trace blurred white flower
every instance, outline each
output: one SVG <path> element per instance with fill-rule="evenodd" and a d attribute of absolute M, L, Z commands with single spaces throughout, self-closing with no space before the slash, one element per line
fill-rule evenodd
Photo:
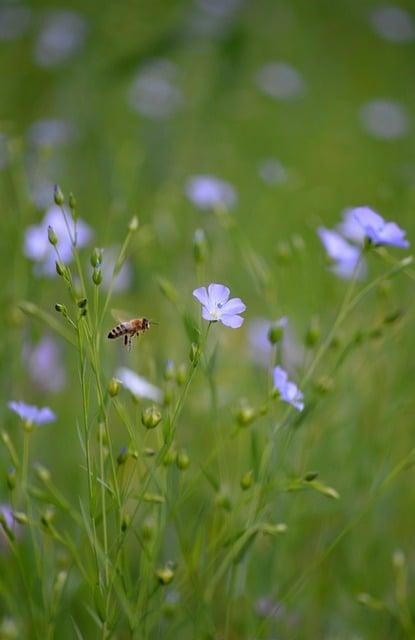
<path fill-rule="evenodd" d="M 30 376 L 35 386 L 46 392 L 57 392 L 64 387 L 66 379 L 65 369 L 62 362 L 60 347 L 57 341 L 51 337 L 45 336 L 35 345 L 28 344 L 24 346 L 22 355 Z"/>
<path fill-rule="evenodd" d="M 135 396 L 139 398 L 146 398 L 161 403 L 163 395 L 161 390 L 147 381 L 144 377 L 140 376 L 130 369 L 125 367 L 119 367 L 115 373 L 115 378 L 119 380 L 123 385 L 126 388 Z"/>
<path fill-rule="evenodd" d="M 0 7 L 0 41 L 11 41 L 16 39 L 23 35 L 29 26 L 32 14 L 29 8 L 19 4 L 9 2 Z"/>
<path fill-rule="evenodd" d="M 149 62 L 139 70 L 128 91 L 128 101 L 131 107 L 143 116 L 154 119 L 164 119 L 175 113 L 182 103 L 182 93 L 177 85 L 178 75 L 178 69 L 176 65 L 169 60 L 161 59 L 156 59 Z"/>
<path fill-rule="evenodd" d="M 107 290 L 109 289 L 116 261 L 119 254 L 119 247 L 112 247 L 103 250 L 102 270 L 102 286 Z M 132 280 L 132 269 L 131 264 L 127 259 L 123 264 L 119 272 L 115 277 L 113 285 L 113 292 L 121 292 L 126 290 L 130 287 Z"/>
<path fill-rule="evenodd" d="M 270 185 L 276 185 L 281 184 L 287 181 L 287 171 L 283 164 L 277 159 L 272 158 L 268 158 L 260 162 L 258 166 L 258 173 L 261 179 L 266 183 Z"/>
<path fill-rule="evenodd" d="M 365 104 L 361 107 L 359 113 L 361 122 L 365 130 L 374 137 L 380 139 L 391 140 L 400 138 L 404 136 L 408 133 L 410 126 L 409 118 L 405 107 L 399 103 L 388 99 L 376 99 Z"/>
<path fill-rule="evenodd" d="M 55 232 L 58 238 L 58 247 L 61 258 L 64 263 L 68 263 L 72 261 L 72 249 L 71 240 L 61 211 L 58 206 L 54 205 L 48 209 L 42 222 L 37 225 L 32 225 L 27 228 L 25 232 L 24 247 L 24 254 L 36 263 L 35 273 L 48 276 L 52 276 L 56 275 L 55 263 L 56 259 L 56 254 L 48 239 L 48 227 L 51 226 Z M 77 231 L 77 246 L 80 247 L 86 246 L 92 238 L 93 234 L 92 229 L 82 220 L 78 218 L 76 227 Z M 74 224 L 69 211 L 66 216 L 72 237 L 74 233 Z"/>
<path fill-rule="evenodd" d="M 202 210 L 211 210 L 217 208 L 223 208 L 230 209 L 234 207 L 237 201 L 237 196 L 235 188 L 229 183 L 214 176 L 208 175 L 193 175 L 186 181 L 185 190 L 186 194 L 192 203 Z"/>
<path fill-rule="evenodd" d="M 79 13 L 67 10 L 55 10 L 47 13 L 42 27 L 35 44 L 34 57 L 37 64 L 44 67 L 53 67 L 65 62 L 69 59 L 81 49 L 84 43 L 86 34 L 86 21 Z"/>
<path fill-rule="evenodd" d="M 415 36 L 415 25 L 413 17 L 404 9 L 400 7 L 392 5 L 385 5 L 377 8 L 373 11 L 370 17 L 370 21 L 374 30 L 382 37 L 389 41 L 397 43 L 405 43 L 414 40 Z"/>
<path fill-rule="evenodd" d="M 52 147 L 67 143 L 76 133 L 74 126 L 69 122 L 63 119 L 53 118 L 47 118 L 35 121 L 30 127 L 28 131 L 28 138 L 31 143 L 38 147 Z"/>
<path fill-rule="evenodd" d="M 262 92 L 269 96 L 278 100 L 288 101 L 300 97 L 305 93 L 306 85 L 302 76 L 294 67 L 287 63 L 283 62 L 270 62 L 259 69 L 255 77 L 256 84 Z"/>

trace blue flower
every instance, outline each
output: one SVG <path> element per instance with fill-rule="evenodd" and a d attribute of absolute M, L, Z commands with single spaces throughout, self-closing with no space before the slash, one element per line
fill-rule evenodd
<path fill-rule="evenodd" d="M 52 410 L 49 407 L 39 408 L 33 405 L 27 404 L 21 401 L 18 402 L 12 401 L 8 403 L 8 407 L 13 411 L 20 416 L 21 419 L 34 424 L 40 425 L 52 422 L 56 420 L 56 416 Z"/>
<path fill-rule="evenodd" d="M 366 270 L 366 266 L 361 256 L 361 251 L 356 247 L 348 243 L 340 234 L 335 231 L 320 227 L 318 230 L 318 235 L 326 250 L 329 257 L 333 262 L 331 269 L 338 276 L 346 279 L 355 276 L 361 279 L 365 274 Z"/>
<path fill-rule="evenodd" d="M 231 328 L 239 328 L 243 323 L 244 319 L 239 314 L 245 311 L 246 307 L 240 298 L 233 298 L 229 300 L 230 290 L 225 285 L 213 283 L 207 287 L 201 287 L 193 291 L 193 296 L 199 301 L 202 306 L 202 317 L 206 320 L 213 322 L 218 321 Z"/>
<path fill-rule="evenodd" d="M 237 198 L 236 192 L 233 186 L 229 183 L 211 175 L 196 175 L 190 177 L 187 181 L 185 189 L 186 194 L 193 204 L 202 210 L 211 210 L 217 208 L 225 208 L 230 209 L 236 204 Z"/>
<path fill-rule="evenodd" d="M 295 383 L 288 380 L 288 373 L 278 366 L 274 368 L 273 374 L 274 386 L 279 393 L 282 400 L 290 404 L 299 411 L 302 411 L 304 408 L 303 395 Z"/>
<path fill-rule="evenodd" d="M 353 214 L 355 220 L 362 230 L 367 238 L 375 245 L 388 245 L 401 248 L 409 248 L 409 241 L 405 238 L 406 232 L 395 223 L 386 221 L 377 213 L 365 205 L 364 207 L 355 208 Z"/>

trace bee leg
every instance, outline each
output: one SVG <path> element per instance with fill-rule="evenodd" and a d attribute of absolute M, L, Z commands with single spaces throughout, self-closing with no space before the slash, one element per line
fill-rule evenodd
<path fill-rule="evenodd" d="M 127 333 L 124 337 L 124 344 L 127 348 L 128 342 L 128 337 Z"/>
<path fill-rule="evenodd" d="M 129 352 L 131 351 L 132 345 L 132 336 L 130 333 L 128 336 L 128 345 L 127 347 Z"/>

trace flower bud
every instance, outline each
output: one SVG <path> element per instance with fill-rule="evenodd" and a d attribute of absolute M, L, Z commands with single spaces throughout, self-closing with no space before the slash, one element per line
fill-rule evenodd
<path fill-rule="evenodd" d="M 165 390 L 163 398 L 163 404 L 166 408 L 167 407 L 171 405 L 174 399 L 174 392 L 172 388 L 168 386 Z"/>
<path fill-rule="evenodd" d="M 199 359 L 200 355 L 200 350 L 199 346 L 195 343 L 193 342 L 191 345 L 189 355 L 190 362 L 194 365 L 196 365 Z"/>
<path fill-rule="evenodd" d="M 128 231 L 130 232 L 134 232 L 138 230 L 139 225 L 139 221 L 137 216 L 133 216 L 128 226 Z"/>
<path fill-rule="evenodd" d="M 66 276 L 67 272 L 65 265 L 60 261 L 56 261 L 55 264 L 56 271 L 59 276 L 64 277 Z"/>
<path fill-rule="evenodd" d="M 269 328 L 268 335 L 268 339 L 271 344 L 276 344 L 282 339 L 284 331 L 284 327 L 278 324 L 274 324 Z"/>
<path fill-rule="evenodd" d="M 44 512 L 41 516 L 40 520 L 42 525 L 48 530 L 54 518 L 55 513 L 53 508 L 49 507 Z"/>
<path fill-rule="evenodd" d="M 129 454 L 129 452 L 128 447 L 122 447 L 118 455 L 117 459 L 117 463 L 120 467 L 121 466 L 127 461 Z"/>
<path fill-rule="evenodd" d="M 142 415 L 142 424 L 148 429 L 152 429 L 156 427 L 160 422 L 162 418 L 160 411 L 156 407 L 152 406 L 154 407 L 149 407 L 143 410 Z"/>
<path fill-rule="evenodd" d="M 307 482 L 311 482 L 317 478 L 319 474 L 319 472 L 317 471 L 308 471 L 304 476 L 304 480 Z"/>
<path fill-rule="evenodd" d="M 77 302 L 77 306 L 81 309 L 87 308 L 86 307 L 88 303 L 87 298 L 82 298 Z"/>
<path fill-rule="evenodd" d="M 207 255 L 207 247 L 206 238 L 204 230 L 199 228 L 195 231 L 193 241 L 193 245 L 194 259 L 197 264 L 201 264 L 205 262 Z"/>
<path fill-rule="evenodd" d="M 176 464 L 178 469 L 182 471 L 186 470 L 189 467 L 190 463 L 190 459 L 186 451 L 182 450 L 177 453 Z"/>
<path fill-rule="evenodd" d="M 149 519 L 148 519 L 146 520 L 145 520 L 141 529 L 144 540 L 149 541 L 154 537 L 155 527 L 153 520 Z"/>
<path fill-rule="evenodd" d="M 124 513 L 121 522 L 121 531 L 124 532 L 127 530 L 131 523 L 131 518 L 129 514 L 128 513 Z"/>
<path fill-rule="evenodd" d="M 111 398 L 113 398 L 117 396 L 121 387 L 121 381 L 115 378 L 112 378 L 108 384 L 108 392 Z"/>
<path fill-rule="evenodd" d="M 77 204 L 76 199 L 73 193 L 71 192 L 69 193 L 68 202 L 69 206 L 72 212 L 74 212 L 76 208 Z"/>
<path fill-rule="evenodd" d="M 175 462 L 176 461 L 177 453 L 175 449 L 171 448 L 165 453 L 163 460 L 163 465 L 165 466 L 169 466 Z"/>
<path fill-rule="evenodd" d="M 62 313 L 65 315 L 67 315 L 67 309 L 65 305 L 64 304 L 56 303 L 55 305 L 55 309 L 58 313 Z"/>
<path fill-rule="evenodd" d="M 17 473 L 15 468 L 11 468 L 7 473 L 6 477 L 6 481 L 8 489 L 11 491 L 13 491 L 16 485 L 17 479 Z"/>
<path fill-rule="evenodd" d="M 13 512 L 13 518 L 17 523 L 21 525 L 25 525 L 28 524 L 29 520 L 27 515 L 23 512 Z"/>
<path fill-rule="evenodd" d="M 254 408 L 247 404 L 246 402 L 242 401 L 239 406 L 234 412 L 235 418 L 237 422 L 240 426 L 247 426 L 254 420 L 256 416 L 256 412 Z"/>
<path fill-rule="evenodd" d="M 38 479 L 44 483 L 48 483 L 49 482 L 51 478 L 51 474 L 49 470 L 45 467 L 39 463 L 34 466 L 34 468 L 35 472 Z"/>
<path fill-rule="evenodd" d="M 48 238 L 49 242 L 52 246 L 56 246 L 58 243 L 58 239 L 56 234 L 53 228 L 49 224 L 48 229 Z"/>
<path fill-rule="evenodd" d="M 326 375 L 321 375 L 315 382 L 315 387 L 318 392 L 322 394 L 326 394 L 331 392 L 334 388 L 334 382 L 332 378 Z"/>
<path fill-rule="evenodd" d="M 252 485 L 254 480 L 253 478 L 253 474 L 252 470 L 250 470 L 243 475 L 240 481 L 240 486 L 243 491 L 250 489 Z"/>
<path fill-rule="evenodd" d="M 231 511 L 232 507 L 232 505 L 230 497 L 227 491 L 223 490 L 217 493 L 215 498 L 215 502 L 216 506 L 221 508 L 227 511 Z"/>
<path fill-rule="evenodd" d="M 320 339 L 321 333 L 319 322 L 317 318 L 313 318 L 311 321 L 305 337 L 305 343 L 308 348 L 312 348 L 318 343 Z"/>
<path fill-rule="evenodd" d="M 160 568 L 156 570 L 155 574 L 158 580 L 161 585 L 165 586 L 171 583 L 174 577 L 174 573 L 171 567 L 167 565 L 164 567 Z"/>
<path fill-rule="evenodd" d="M 54 201 L 57 206 L 62 206 L 64 203 L 64 196 L 59 186 L 55 184 L 54 189 Z"/>
<path fill-rule="evenodd" d="M 58 596 L 60 595 L 65 585 L 67 578 L 68 574 L 67 571 L 61 570 L 57 575 L 54 583 L 53 588 L 55 595 Z"/>
<path fill-rule="evenodd" d="M 34 423 L 30 420 L 24 420 L 22 424 L 23 424 L 23 429 L 28 433 L 29 433 L 33 432 L 34 428 Z"/>
<path fill-rule="evenodd" d="M 99 286 L 101 284 L 102 280 L 102 274 L 101 269 L 95 268 L 93 272 L 92 278 L 93 282 L 96 286 Z"/>
<path fill-rule="evenodd" d="M 174 379 L 175 375 L 175 368 L 174 363 L 172 360 L 168 360 L 165 367 L 164 374 L 164 378 L 166 381 L 170 381 Z"/>
<path fill-rule="evenodd" d="M 176 381 L 179 386 L 181 386 L 185 383 L 187 376 L 187 368 L 185 364 L 181 364 L 177 369 L 176 377 Z"/>
<path fill-rule="evenodd" d="M 90 261 L 91 265 L 94 269 L 100 266 L 102 262 L 102 249 L 95 247 L 90 257 Z"/>

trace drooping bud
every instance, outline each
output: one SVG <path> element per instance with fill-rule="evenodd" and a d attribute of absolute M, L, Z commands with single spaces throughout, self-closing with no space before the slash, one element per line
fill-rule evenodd
<path fill-rule="evenodd" d="M 142 413 L 142 424 L 148 429 L 152 429 L 156 427 L 161 422 L 162 416 L 159 410 L 154 406 L 145 408 Z"/>
<path fill-rule="evenodd" d="M 54 518 L 55 513 L 53 508 L 49 507 L 44 512 L 41 516 L 40 520 L 42 525 L 47 529 L 49 529 L 52 522 Z"/>
<path fill-rule="evenodd" d="M 170 448 L 166 453 L 164 456 L 163 461 L 163 465 L 165 466 L 169 466 L 175 462 L 177 456 L 177 452 L 174 448 Z"/>
<path fill-rule="evenodd" d="M 241 479 L 240 482 L 241 489 L 245 491 L 246 490 L 250 489 L 252 485 L 254 480 L 253 476 L 253 472 L 254 471 L 250 470 L 244 474 Z"/>
<path fill-rule="evenodd" d="M 113 398 L 117 396 L 121 387 L 121 381 L 115 378 L 112 378 L 108 384 L 108 392 L 111 398 Z"/>
<path fill-rule="evenodd" d="M 48 238 L 49 242 L 52 246 L 56 246 L 58 243 L 58 239 L 56 234 L 53 228 L 49 224 L 48 229 Z"/>
<path fill-rule="evenodd" d="M 227 511 L 231 511 L 232 507 L 231 499 L 230 498 L 229 493 L 225 490 L 220 490 L 216 495 L 215 499 L 215 503 L 217 507 L 219 507 Z"/>
<path fill-rule="evenodd" d="M 64 203 L 64 196 L 59 186 L 55 184 L 54 189 L 54 201 L 57 206 L 62 206 Z"/>
<path fill-rule="evenodd" d="M 177 453 L 176 464 L 178 469 L 182 471 L 186 470 L 189 467 L 190 463 L 190 459 L 186 451 L 182 450 Z"/>
<path fill-rule="evenodd" d="M 133 216 L 128 226 L 128 231 L 130 232 L 134 232 L 138 230 L 139 225 L 139 221 L 137 216 Z"/>
<path fill-rule="evenodd" d="M 205 262 L 207 255 L 207 246 L 205 233 L 203 229 L 200 228 L 195 231 L 193 241 L 193 247 L 194 257 L 196 264 L 201 264 Z"/>
<path fill-rule="evenodd" d="M 94 269 L 100 266 L 102 262 L 102 249 L 95 247 L 90 257 L 90 261 L 91 265 Z"/>
<path fill-rule="evenodd" d="M 98 286 L 101 284 L 102 280 L 102 273 L 101 269 L 97 268 L 96 267 L 93 271 L 92 279 L 94 284 L 97 286 Z"/>

